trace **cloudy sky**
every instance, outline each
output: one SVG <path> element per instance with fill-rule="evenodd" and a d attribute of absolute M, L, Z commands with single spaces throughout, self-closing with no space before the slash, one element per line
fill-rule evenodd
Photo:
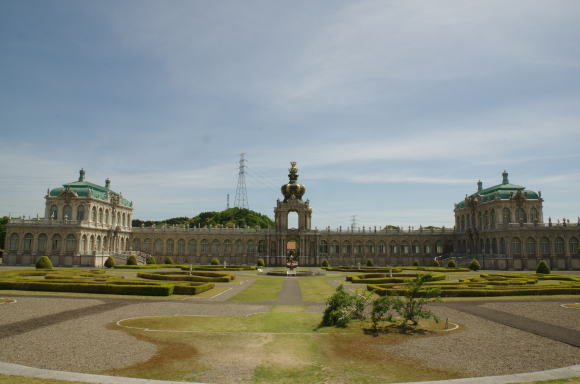
<path fill-rule="evenodd" d="M 113 188 L 135 203 L 135 218 L 154 219 L 195 215 L 201 211 L 225 209 L 228 192 L 234 201 L 239 154 L 245 151 L 248 162 L 247 188 L 250 208 L 272 216 L 280 185 L 287 181 L 289 161 L 296 160 L 313 209 L 314 227 L 349 225 L 354 214 L 359 225 L 453 225 L 453 204 L 475 190 L 478 178 L 487 186 L 499 184 L 504 168 L 510 172 L 510 181 L 543 192 L 545 216 L 576 218 L 580 213 L 580 4 L 577 0 L 447 1 L 282 1 L 7 0 L 0 3 L 0 215 L 42 215 L 45 190 L 76 180 L 80 167 L 86 170 L 88 180 L 101 184 L 110 176 Z"/>

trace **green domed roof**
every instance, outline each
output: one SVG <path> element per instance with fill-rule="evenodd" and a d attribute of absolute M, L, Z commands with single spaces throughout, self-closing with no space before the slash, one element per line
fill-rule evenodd
<path fill-rule="evenodd" d="M 505 170 L 502 175 L 503 179 L 502 183 L 485 189 L 481 189 L 469 197 L 471 197 L 479 195 L 481 203 L 498 199 L 507 200 L 519 191 L 521 191 L 527 199 L 534 200 L 539 199 L 539 195 L 537 192 L 525 189 L 525 187 L 509 183 L 508 174 Z M 462 201 L 454 205 L 457 210 L 465 207 L 465 201 Z M 481 182 L 478 182 L 478 188 L 481 187 Z"/>
<path fill-rule="evenodd" d="M 78 181 L 67 183 L 61 187 L 55 188 L 49 191 L 49 196 L 54 197 L 58 196 L 67 189 L 74 193 L 80 197 L 86 197 L 90 196 L 101 200 L 108 200 L 108 195 L 114 195 L 119 196 L 119 203 L 126 207 L 132 207 L 132 202 L 121 197 L 121 195 L 113 191 L 108 188 L 108 179 L 107 182 L 107 186 L 100 186 L 91 182 L 85 181 L 85 171 L 81 169 Z"/>

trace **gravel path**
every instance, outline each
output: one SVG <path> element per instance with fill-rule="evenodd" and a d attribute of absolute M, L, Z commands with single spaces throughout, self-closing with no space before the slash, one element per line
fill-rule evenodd
<path fill-rule="evenodd" d="M 297 278 L 285 278 L 284 282 L 278 297 L 276 301 L 276 305 L 300 305 L 304 304 L 301 293 L 299 285 Z"/>
<path fill-rule="evenodd" d="M 484 307 L 516 315 L 535 320 L 544 322 L 578 331 L 580 331 L 580 309 L 563 308 L 560 301 L 551 301 L 549 302 L 502 302 L 486 303 L 481 306 Z"/>

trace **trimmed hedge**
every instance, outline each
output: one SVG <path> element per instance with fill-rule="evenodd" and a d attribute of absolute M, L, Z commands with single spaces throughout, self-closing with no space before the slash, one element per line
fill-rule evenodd
<path fill-rule="evenodd" d="M 106 260 L 104 264 L 105 267 L 107 268 L 111 268 L 115 267 L 115 261 L 113 257 L 109 256 Z"/>
<path fill-rule="evenodd" d="M 36 269 L 53 269 L 53 265 L 50 259 L 46 256 L 41 256 L 36 263 Z"/>
<path fill-rule="evenodd" d="M 92 293 L 107 294 L 141 295 L 150 296 L 170 296 L 173 292 L 175 286 L 169 285 L 149 285 L 135 284 L 131 285 L 109 284 L 87 283 L 73 282 L 75 283 L 53 282 L 38 282 L 0 281 L 0 289 L 9 290 L 43 291 L 62 292 Z"/>
<path fill-rule="evenodd" d="M 138 265 L 137 259 L 134 255 L 131 255 L 127 258 L 126 265 Z"/>
<path fill-rule="evenodd" d="M 362 274 L 347 276 L 346 280 L 356 284 L 373 284 L 396 283 L 404 283 L 408 280 L 416 277 L 418 273 L 393 273 L 392 276 L 388 273 L 372 273 L 368 274 Z M 431 275 L 430 281 L 436 281 L 445 280 L 446 276 L 440 273 L 436 273 Z"/>
<path fill-rule="evenodd" d="M 361 266 L 360 268 L 356 267 L 344 266 L 338 266 L 334 267 L 331 266 L 322 268 L 328 271 L 345 272 L 389 272 L 392 270 L 393 273 L 397 273 L 402 271 L 402 267 L 371 267 Z"/>
<path fill-rule="evenodd" d="M 209 282 L 229 282 L 235 279 L 235 275 L 226 274 L 214 272 L 195 272 L 195 274 L 190 275 L 186 272 L 141 272 L 136 275 L 141 278 L 154 280 L 175 281 Z"/>

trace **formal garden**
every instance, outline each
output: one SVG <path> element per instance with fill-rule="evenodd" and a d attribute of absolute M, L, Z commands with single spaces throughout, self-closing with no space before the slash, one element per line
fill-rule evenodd
<path fill-rule="evenodd" d="M 6 324 L 8 332 L 13 323 L 21 359 L 16 361 L 8 354 L 0 352 L 0 360 L 53 369 L 153 379 L 221 383 L 375 383 L 435 380 L 538 370 L 580 363 L 576 347 L 547 339 L 538 345 L 539 336 L 522 333 L 459 311 L 464 301 L 468 307 L 475 300 L 486 300 L 482 306 L 525 301 L 528 309 L 548 326 L 568 326 L 571 332 L 578 332 L 573 320 L 579 315 L 580 273 L 544 273 L 479 271 L 475 269 L 437 266 L 387 267 L 368 266 L 311 268 L 300 267 L 305 277 L 272 276 L 267 273 L 282 271 L 264 266 L 206 265 L 177 265 L 168 260 L 162 263 L 111 265 L 103 269 L 77 268 L 54 268 L 44 260 L 40 260 L 36 268 L 0 268 L 0 309 L 13 321 Z M 65 315 L 67 306 L 80 305 L 78 299 L 86 300 L 93 309 L 100 305 L 112 307 L 101 317 L 75 312 L 75 316 L 86 319 L 102 344 L 123 336 L 125 350 L 112 348 L 102 364 L 91 361 L 97 350 L 77 350 L 75 356 L 84 362 L 74 365 L 43 352 L 48 346 L 31 343 L 30 352 L 23 340 L 43 330 L 29 325 L 34 317 L 25 309 L 30 305 L 37 306 L 39 312 L 53 313 L 54 308 L 43 309 L 43 305 L 59 302 Z M 0 383 L 47 384 L 59 381 L 0 375 Z M 80 342 L 84 332 L 75 329 L 76 317 L 61 321 L 70 322 L 70 334 L 60 336 L 74 344 Z M 488 347 L 490 356 L 481 356 L 478 366 L 460 358 L 466 354 L 480 352 Z M 545 308 L 554 308 L 558 321 L 552 323 Z M 502 341 L 514 348 L 524 348 L 525 353 L 511 353 Z M 9 349 L 11 336 L 7 334 L 0 341 Z M 126 362 L 114 358 L 115 354 L 126 356 L 132 351 Z M 544 356 L 534 363 L 535 350 Z M 572 383 L 574 379 L 562 379 L 556 383 Z M 27 334 L 20 329 L 26 326 L 32 327 Z M 54 328 L 54 338 L 62 331 Z M 522 319 L 529 314 L 517 312 Z"/>

